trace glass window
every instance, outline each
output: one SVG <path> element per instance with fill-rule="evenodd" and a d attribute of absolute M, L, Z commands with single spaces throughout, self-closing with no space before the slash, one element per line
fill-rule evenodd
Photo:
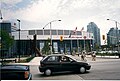
<path fill-rule="evenodd" d="M 57 34 L 56 30 L 52 30 L 52 35 L 57 35 Z"/>
<path fill-rule="evenodd" d="M 76 35 L 77 32 L 71 31 L 71 35 Z"/>
<path fill-rule="evenodd" d="M 47 60 L 47 61 L 52 62 L 57 62 L 59 58 L 60 57 L 54 56 L 50 56 Z"/>
<path fill-rule="evenodd" d="M 43 35 L 43 30 L 37 30 L 37 35 Z"/>
<path fill-rule="evenodd" d="M 50 35 L 50 30 L 44 30 L 44 35 Z"/>
<path fill-rule="evenodd" d="M 77 31 L 77 35 L 81 35 L 83 34 L 79 31 Z"/>
<path fill-rule="evenodd" d="M 63 35 L 63 30 L 58 30 L 58 35 Z"/>
<path fill-rule="evenodd" d="M 64 30 L 64 35 L 70 35 L 69 30 Z"/>
<path fill-rule="evenodd" d="M 34 35 L 35 34 L 35 30 L 29 30 L 29 35 Z"/>

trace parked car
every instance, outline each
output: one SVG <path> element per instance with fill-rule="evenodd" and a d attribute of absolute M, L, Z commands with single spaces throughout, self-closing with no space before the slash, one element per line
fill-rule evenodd
<path fill-rule="evenodd" d="M 18 65 L 10 64 L 8 65 L 2 65 L 0 66 L 1 74 L 1 80 L 31 80 L 32 78 L 32 74 L 30 72 L 29 66 L 27 65 L 20 65 L 16 64 Z"/>
<path fill-rule="evenodd" d="M 51 54 L 53 55 L 49 55 L 45 57 L 40 61 L 39 70 L 39 71 L 44 73 L 46 75 L 50 75 L 54 72 L 70 71 L 71 71 L 83 73 L 87 72 L 86 71 L 86 70 L 90 70 L 91 66 L 91 65 L 86 62 L 81 61 L 77 61 L 77 60 L 68 55 L 60 54 Z"/>

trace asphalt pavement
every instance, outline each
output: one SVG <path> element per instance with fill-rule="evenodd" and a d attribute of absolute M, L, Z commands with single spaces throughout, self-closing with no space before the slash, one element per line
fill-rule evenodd
<path fill-rule="evenodd" d="M 38 67 L 40 65 L 40 60 L 42 60 L 43 59 L 43 57 L 36 57 L 32 59 L 29 63 L 18 63 L 18 64 L 30 65 L 30 70 L 32 74 L 32 78 L 33 80 L 84 80 L 84 79 L 90 79 L 91 77 L 93 77 L 93 74 L 96 75 L 96 74 L 94 74 L 96 72 L 99 71 L 99 70 L 96 69 L 95 67 L 97 66 L 95 64 L 99 63 L 100 64 L 100 63 L 107 63 L 109 62 L 112 63 L 113 60 L 115 62 L 116 61 L 117 62 L 117 61 L 120 61 L 120 59 L 118 58 L 118 56 L 96 56 L 96 61 L 92 61 L 92 58 L 91 55 L 86 55 L 86 57 L 85 58 L 86 60 L 85 61 L 87 61 L 87 62 L 92 64 L 92 66 L 95 66 L 91 69 L 91 71 L 90 71 L 91 73 L 88 73 L 88 75 L 87 74 L 84 74 L 84 75 L 79 75 L 79 74 L 70 74 L 69 73 L 67 74 L 67 73 L 66 74 L 60 74 L 60 75 L 58 74 L 57 75 L 49 76 L 49 77 L 46 77 L 42 75 L 42 73 L 40 73 Z M 73 58 L 77 59 L 77 60 L 81 60 L 81 56 L 75 55 L 73 57 L 71 54 L 70 56 L 72 56 Z M 95 79 L 99 79 L 99 77 L 96 78 L 96 77 L 94 77 Z M 86 75 L 87 75 L 87 78 L 86 78 Z M 102 68 L 104 68 L 102 67 Z M 94 72 L 94 71 L 96 71 Z M 93 72 L 93 74 L 92 73 Z M 101 73 L 103 75 L 103 74 Z M 68 75 L 66 76 L 66 75 Z M 109 66 L 110 67 L 110 66 Z M 97 67 L 98 68 L 98 67 Z M 104 71 L 105 72 L 105 71 Z M 108 72 L 108 71 L 107 71 Z M 98 73 L 99 74 L 99 73 Z M 90 75 L 91 74 L 91 75 Z M 93 79 L 93 78 L 92 79 Z"/>
<path fill-rule="evenodd" d="M 62 74 L 58 74 L 51 76 L 46 76 L 48 77 L 44 76 L 41 72 L 40 73 L 38 67 L 40 64 L 40 60 L 42 60 L 42 57 L 36 57 L 28 63 L 30 66 L 31 72 L 33 76 L 32 75 L 33 80 L 82 80 L 86 79 L 85 75 L 87 74 L 82 75 L 84 74 L 80 75 L 82 74 L 78 75 L 80 74 L 65 73 L 67 74 L 64 73 Z M 94 63 L 96 64 L 99 63 L 99 64 L 102 63 L 106 63 L 110 62 L 115 61 L 117 62 L 119 59 L 120 62 L 120 59 L 117 57 L 119 56 L 96 56 L 96 61 L 92 61 L 92 57 L 89 55 L 87 55 L 85 59 L 86 59 L 86 61 L 94 66 L 95 66 Z M 69 55 L 78 60 L 81 60 L 81 56 L 73 55 L 75 56 Z M 90 71 L 91 72 L 91 75 L 90 74 L 90 73 L 87 73 L 88 74 L 87 78 L 89 79 L 92 77 L 88 77 L 91 76 L 92 76 L 93 77 L 92 75 L 94 75 L 92 74 L 96 75 Z M 92 68 L 93 72 L 94 72 L 94 71 L 97 72 L 97 70 L 95 71 L 96 67 L 95 69 L 95 67 Z M 93 78 L 98 79 L 98 76 L 97 78 L 95 77 Z"/>

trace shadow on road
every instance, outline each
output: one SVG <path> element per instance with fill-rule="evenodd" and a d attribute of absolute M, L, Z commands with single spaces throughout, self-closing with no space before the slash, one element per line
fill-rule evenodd
<path fill-rule="evenodd" d="M 72 72 L 66 71 L 68 72 L 56 72 L 51 75 L 52 76 L 47 76 L 43 74 L 36 74 L 33 76 L 38 77 L 47 77 L 60 76 L 72 75 L 77 74 L 82 74 L 78 72 Z M 83 74 L 86 74 L 91 73 L 89 71 L 85 71 L 87 72 Z"/>

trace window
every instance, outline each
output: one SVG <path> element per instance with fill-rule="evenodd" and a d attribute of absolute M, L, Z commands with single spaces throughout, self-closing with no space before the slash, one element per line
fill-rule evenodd
<path fill-rule="evenodd" d="M 46 60 L 49 62 L 58 62 L 58 58 L 60 57 L 55 56 L 51 56 Z"/>
<path fill-rule="evenodd" d="M 58 35 L 63 35 L 63 30 L 58 30 Z"/>
<path fill-rule="evenodd" d="M 37 30 L 37 35 L 43 35 L 43 30 Z"/>
<path fill-rule="evenodd" d="M 70 35 L 69 32 L 69 30 L 64 30 L 64 35 Z"/>
<path fill-rule="evenodd" d="M 44 30 L 44 35 L 50 35 L 50 30 Z"/>
<path fill-rule="evenodd" d="M 29 35 L 34 35 L 35 34 L 35 30 L 29 30 Z"/>
<path fill-rule="evenodd" d="M 77 35 L 81 35 L 83 34 L 79 31 L 77 31 Z"/>
<path fill-rule="evenodd" d="M 52 30 L 52 35 L 57 35 L 57 34 L 56 30 Z"/>

